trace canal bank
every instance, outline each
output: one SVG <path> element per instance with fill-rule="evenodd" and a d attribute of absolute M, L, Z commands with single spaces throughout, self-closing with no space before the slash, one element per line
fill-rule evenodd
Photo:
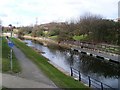
<path fill-rule="evenodd" d="M 53 46 L 55 47 L 48 47 L 40 44 L 34 41 L 28 40 L 23 40 L 28 46 L 33 47 L 37 49 L 37 51 L 40 50 L 40 52 L 45 52 L 40 54 L 42 54 L 42 55 L 50 60 L 49 62 L 51 62 L 55 65 L 59 66 L 61 68 L 65 71 L 70 73 L 70 68 L 71 66 L 80 71 L 81 72 L 81 76 L 84 80 L 88 82 L 88 76 L 89 76 L 96 79 L 101 82 L 103 82 L 108 85 L 114 88 L 117 88 L 118 83 L 118 79 L 119 75 L 118 76 L 119 69 L 118 64 L 106 61 L 106 60 L 97 59 L 97 58 L 89 56 L 85 54 L 82 54 L 72 50 L 64 49 L 57 47 Z M 76 78 L 75 78 L 75 79 L 79 80 Z"/>
<path fill-rule="evenodd" d="M 37 37 L 25 36 L 22 38 L 28 39 L 35 40 L 41 43 L 46 46 L 49 46 L 49 44 L 52 44 L 60 46 L 66 48 L 71 49 L 78 52 L 86 54 L 90 56 L 95 56 L 93 57 L 99 58 L 105 60 L 112 61 L 110 62 L 120 63 L 120 59 L 119 61 L 120 55 L 106 52 L 93 49 L 92 50 L 87 48 L 83 48 L 82 46 L 78 46 L 70 44 L 63 42 L 65 43 L 59 43 L 53 40 L 47 38 Z"/>
<path fill-rule="evenodd" d="M 76 81 L 71 77 L 66 75 L 60 71 L 52 65 L 48 63 L 48 59 L 47 59 L 38 53 L 36 52 L 31 48 L 27 46 L 23 43 L 16 39 L 13 39 L 14 42 L 16 46 L 20 48 L 28 58 L 29 58 L 37 65 L 38 65 L 39 68 L 53 81 L 58 87 L 63 88 L 85 88 L 90 89 L 82 83 L 78 81 Z"/>

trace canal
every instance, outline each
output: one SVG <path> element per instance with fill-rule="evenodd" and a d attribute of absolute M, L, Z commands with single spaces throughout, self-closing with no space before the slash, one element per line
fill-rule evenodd
<path fill-rule="evenodd" d="M 119 70 L 119 65 L 116 63 L 111 62 L 104 60 L 99 59 L 94 57 L 88 56 L 84 54 L 82 54 L 78 52 L 66 49 L 60 48 L 62 47 L 54 46 L 55 45 L 48 47 L 47 47 L 41 44 L 34 41 L 28 40 L 24 40 L 24 41 L 28 46 L 33 47 L 45 53 L 40 53 L 44 56 L 57 65 L 63 69 L 68 72 L 70 72 L 70 66 L 71 66 L 80 71 L 81 73 L 82 79 L 83 77 L 86 81 L 88 75 L 93 78 L 106 84 L 114 88 L 118 88 L 119 84 L 118 82 L 119 82 L 118 80 L 120 75 Z"/>

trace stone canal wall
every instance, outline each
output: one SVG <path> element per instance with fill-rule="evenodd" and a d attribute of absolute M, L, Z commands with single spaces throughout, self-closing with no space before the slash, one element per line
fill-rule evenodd
<path fill-rule="evenodd" d="M 25 39 L 28 39 L 35 40 L 41 43 L 46 46 L 50 44 L 53 44 L 58 45 L 62 47 L 70 49 L 84 54 L 96 57 L 96 58 L 100 58 L 101 59 L 110 61 L 118 63 L 120 63 L 120 59 L 119 61 L 120 57 L 120 55 L 116 54 L 103 51 L 101 51 L 93 49 L 84 48 L 80 46 L 69 44 L 64 42 L 58 43 L 58 42 L 47 38 L 39 37 L 24 36 Z"/>

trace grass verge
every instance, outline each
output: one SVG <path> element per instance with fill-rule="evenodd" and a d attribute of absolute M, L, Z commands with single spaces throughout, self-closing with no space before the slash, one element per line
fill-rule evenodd
<path fill-rule="evenodd" d="M 75 36 L 77 35 L 73 36 L 73 39 L 77 41 L 84 40 L 86 40 L 88 36 L 86 35 Z"/>
<path fill-rule="evenodd" d="M 48 63 L 48 59 L 47 59 L 38 53 L 36 52 L 31 48 L 25 45 L 26 44 L 17 39 L 13 38 L 13 40 L 16 46 L 20 48 L 29 59 L 33 60 L 44 73 L 59 87 L 62 88 L 81 88 L 81 89 L 85 88 L 89 89 L 89 88 L 80 82 L 75 80 L 71 77 L 66 75 L 60 71 L 50 64 Z"/>
<path fill-rule="evenodd" d="M 3 36 L 2 41 L 2 72 L 5 73 L 9 72 L 10 70 L 10 58 L 8 57 L 10 54 L 10 49 L 8 45 L 7 41 Z M 15 73 L 17 73 L 21 71 L 20 65 L 19 64 L 13 52 L 13 60 L 12 58 L 13 64 L 13 68 L 12 72 Z"/>
<path fill-rule="evenodd" d="M 57 40 L 58 38 L 57 34 L 56 36 L 50 36 L 49 38 L 53 40 Z"/>

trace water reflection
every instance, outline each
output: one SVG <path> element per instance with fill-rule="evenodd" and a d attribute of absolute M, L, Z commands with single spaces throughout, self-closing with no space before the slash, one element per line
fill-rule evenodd
<path fill-rule="evenodd" d="M 86 73 L 87 71 L 87 74 L 96 73 L 100 76 L 104 76 L 106 78 L 107 77 L 111 77 L 118 78 L 118 72 L 119 68 L 118 70 L 118 64 L 113 64 L 115 63 L 108 62 L 104 60 L 100 60 L 95 58 L 89 57 L 91 56 L 84 56 L 86 55 L 82 56 L 80 65 L 80 69 L 82 69 L 83 73 Z"/>
<path fill-rule="evenodd" d="M 93 57 L 82 54 L 75 51 L 70 50 L 61 48 L 62 47 L 54 46 L 50 47 L 46 47 L 37 43 L 34 43 L 29 40 L 26 41 L 28 46 L 31 46 L 36 48 L 43 52 L 46 52 L 42 55 L 46 57 L 53 62 L 65 70 L 69 72 L 70 72 L 70 66 L 72 66 L 77 69 L 81 72 L 83 77 L 87 76 L 88 75 L 89 75 L 94 78 L 107 84 L 113 87 L 118 87 L 118 79 L 120 75 L 119 70 L 120 66 L 118 64 L 103 60 L 98 59 Z"/>
<path fill-rule="evenodd" d="M 79 70 L 86 75 L 91 75 L 92 77 L 94 73 L 97 74 L 99 75 L 97 76 L 104 76 L 105 78 L 109 77 L 118 78 L 120 75 L 119 66 L 118 64 L 103 60 L 99 59 L 86 55 L 79 53 L 74 53 L 74 50 L 71 54 L 71 52 L 68 54 L 70 54 L 68 59 L 67 60 L 70 65 Z"/>

